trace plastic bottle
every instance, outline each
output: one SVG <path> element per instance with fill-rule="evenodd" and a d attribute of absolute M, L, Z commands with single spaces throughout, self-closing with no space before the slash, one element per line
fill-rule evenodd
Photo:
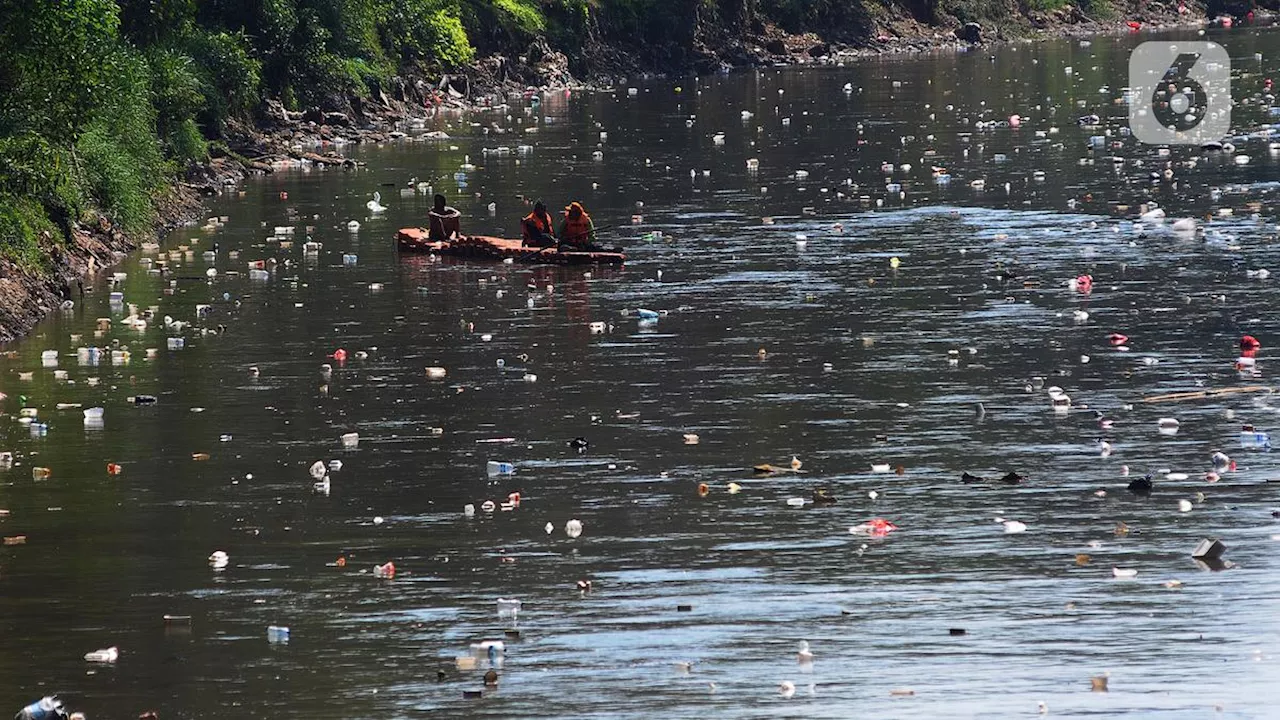
<path fill-rule="evenodd" d="M 271 625 L 267 629 L 267 638 L 270 643 L 288 643 L 290 638 L 290 631 L 288 627 Z"/>
<path fill-rule="evenodd" d="M 1270 449 L 1271 445 L 1270 438 L 1268 433 L 1254 430 L 1251 426 L 1242 430 L 1240 434 L 1240 443 L 1243 448 L 1257 448 Z"/>
<path fill-rule="evenodd" d="M 513 464 L 505 462 L 488 461 L 486 465 L 487 474 L 492 475 L 504 475 L 513 474 L 515 469 Z"/>
<path fill-rule="evenodd" d="M 505 642 L 501 640 L 484 640 L 479 643 L 472 643 L 469 648 L 471 652 L 474 656 L 486 656 L 491 657 L 495 654 L 499 656 L 505 654 Z"/>
<path fill-rule="evenodd" d="M 15 720 L 52 720 L 56 718 L 67 719 L 67 714 L 60 701 L 54 696 L 47 696 L 33 703 L 24 708 L 15 716 Z"/>
<path fill-rule="evenodd" d="M 508 617 L 514 619 L 518 616 L 522 606 L 522 601 L 518 599 L 497 598 L 497 610 L 499 618 L 504 618 Z"/>

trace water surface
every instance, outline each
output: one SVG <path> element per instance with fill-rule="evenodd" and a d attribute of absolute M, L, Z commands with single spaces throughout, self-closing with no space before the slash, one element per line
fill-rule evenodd
<path fill-rule="evenodd" d="M 209 205 L 226 226 L 174 233 L 163 252 L 187 246 L 162 278 L 129 261 L 119 292 L 158 317 L 142 333 L 126 328 L 103 283 L 73 311 L 50 319 L 2 361 L 7 412 L 37 406 L 48 435 L 9 421 L 1 436 L 18 461 L 0 476 L 0 532 L 29 538 L 0 552 L 0 708 L 56 692 L 92 717 L 286 717 L 1012 717 L 1033 715 L 1042 700 L 1056 717 L 1267 717 L 1277 701 L 1273 456 L 1237 447 L 1241 423 L 1271 430 L 1277 409 L 1266 395 L 1243 393 L 1203 402 L 1143 404 L 1154 393 L 1267 384 L 1267 346 L 1255 378 L 1232 368 L 1241 333 L 1275 344 L 1277 288 L 1247 271 L 1280 266 L 1272 207 L 1277 157 L 1269 151 L 1261 79 L 1275 72 L 1280 35 L 1239 30 L 1219 37 L 1237 60 L 1236 153 L 1158 152 L 1122 134 L 1127 37 L 831 66 L 640 83 L 606 94 L 558 94 L 465 117 L 428 118 L 452 138 L 348 149 L 368 167 L 359 173 L 292 170 L 259 179 Z M 412 177 L 446 191 L 477 233 L 515 234 L 526 198 L 586 202 L 608 243 L 627 247 L 624 269 L 552 269 L 398 256 L 389 240 L 396 227 L 422 223 L 430 199 L 405 189 Z M 523 598 L 519 640 L 509 640 L 498 690 L 467 700 L 484 670 L 456 671 L 454 657 L 511 627 L 494 610 L 497 597 Z M 1147 202 L 1201 222 L 1200 236 L 1132 222 Z M 1189 554 L 1203 536 L 1222 537 L 1236 569 L 1200 571 Z M 129 365 L 78 365 L 76 347 L 128 347 Z M 464 518 L 462 506 L 520 491 L 519 509 Z M 1023 487 L 960 484 L 962 471 L 996 477 L 1012 469 L 1031 477 Z M 1158 474 L 1150 500 L 1127 494 L 1124 467 Z M 1216 448 L 1234 455 L 1239 469 L 1214 485 L 1203 480 Z M 313 491 L 308 465 L 341 459 L 328 496 Z M 847 529 L 876 516 L 901 528 L 883 540 L 851 535 Z M 57 402 L 105 406 L 102 429 L 83 428 L 79 409 L 56 410 Z M 797 456 L 805 472 L 758 477 L 748 468 Z M 836 507 L 786 506 L 822 485 L 840 498 Z M 114 667 L 87 666 L 82 654 L 115 644 L 123 655 Z M 1074 397 L 1073 412 L 1055 415 L 1044 391 L 1055 384 Z M 268 281 L 249 279 L 249 260 L 279 260 Z M 59 350 L 66 382 L 39 363 L 45 349 Z M 486 460 L 515 462 L 514 477 L 489 478 Z M 392 582 L 372 578 L 371 567 L 392 560 L 400 572 Z M 289 645 L 267 643 L 268 624 L 290 626 Z M 1024 521 L 1029 531 L 1007 536 L 995 517 Z M 636 322 L 638 307 L 667 311 L 655 325 Z M 798 641 L 811 643 L 817 663 L 797 665 Z M 372 218 L 364 205 L 376 190 L 389 210 Z M 190 628 L 165 628 L 163 614 L 191 615 Z M 204 559 L 221 548 L 232 562 L 218 573 Z M 1070 291 L 1067 280 L 1088 273 L 1092 294 Z M 1090 677 L 1107 673 L 1111 692 L 1090 693 Z M 1156 431 L 1162 416 L 1182 421 L 1176 436 Z M 976 127 L 1019 113 L 1022 127 Z M 273 238 L 277 226 L 295 228 L 290 248 Z M 1102 114 L 1101 128 L 1079 128 L 1077 116 Z M 354 356 L 322 375 L 337 347 Z M 1107 342 L 1113 331 L 1130 336 L 1127 353 Z M 562 528 L 575 517 L 586 527 L 575 541 Z M 1138 569 L 1133 581 L 1115 581 L 1112 567 Z M 592 443 L 581 455 L 565 445 L 578 435 Z M 158 395 L 156 406 L 127 404 L 137 394 Z M 781 680 L 800 688 L 790 700 L 776 693 Z M 304 256 L 307 233 L 324 248 Z M 165 329 L 165 314 L 194 325 Z M 1102 430 L 1092 408 L 1116 420 Z"/>

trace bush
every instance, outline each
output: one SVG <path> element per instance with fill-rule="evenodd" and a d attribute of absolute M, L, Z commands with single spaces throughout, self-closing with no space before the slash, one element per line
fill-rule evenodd
<path fill-rule="evenodd" d="M 248 38 L 242 33 L 210 32 L 194 33 L 185 43 L 185 48 L 195 62 L 200 91 L 203 98 L 202 106 L 196 116 L 206 133 L 212 137 L 220 137 L 227 118 L 248 114 L 258 100 L 261 82 L 262 63 L 250 55 Z"/>
<path fill-rule="evenodd" d="M 118 8 L 113 0 L 59 0 L 55 2 L 14 2 L 6 0 L 0 3 L 0 134 L 15 134 L 27 128 L 66 145 L 72 143 L 102 102 L 104 90 L 112 81 L 116 71 Z"/>
<path fill-rule="evenodd" d="M 986 24 L 996 24 L 1008 30 L 1011 24 L 1025 21 L 1012 4 L 1012 0 L 943 0 L 937 4 L 937 13 L 953 17 L 960 23 L 976 22 Z"/>
<path fill-rule="evenodd" d="M 1113 20 L 1119 18 L 1122 14 L 1110 0 L 1080 0 L 1080 7 L 1088 16 L 1096 20 Z"/>
<path fill-rule="evenodd" d="M 611 38 L 622 40 L 630 39 L 630 44 L 652 44 L 656 46 L 669 46 L 676 39 L 688 35 L 692 30 L 678 9 L 660 0 L 616 0 L 608 4 L 607 8 L 601 15 L 601 23 Z M 793 0 L 805 4 L 807 0 Z"/>
<path fill-rule="evenodd" d="M 153 50 L 148 53 L 147 61 L 150 78 L 151 101 L 155 111 L 157 132 L 168 153 L 182 162 L 204 158 L 206 154 L 203 139 L 193 121 L 194 116 L 204 106 L 205 98 L 201 91 L 201 82 L 196 74 L 192 59 L 188 56 L 172 50 Z"/>
<path fill-rule="evenodd" d="M 528 0 L 490 0 L 497 15 L 508 31 L 513 34 L 520 33 L 532 35 L 542 32 L 546 29 L 546 21 L 539 7 Z"/>
<path fill-rule="evenodd" d="M 185 164 L 206 161 L 209 157 L 209 147 L 204 135 L 193 118 L 188 118 L 174 128 L 166 138 L 166 148 L 169 155 Z"/>
<path fill-rule="evenodd" d="M 122 51 L 117 73 L 104 95 L 105 102 L 76 144 L 75 152 L 80 162 L 85 194 L 96 202 L 112 220 L 128 230 L 137 231 L 145 229 L 153 216 L 152 196 L 165 180 L 166 169 L 154 129 L 156 116 L 150 97 L 146 64 L 135 54 Z"/>
<path fill-rule="evenodd" d="M 589 32 L 590 17 L 590 7 L 589 0 L 559 0 L 544 4 L 544 11 L 548 21 L 548 39 L 553 47 L 561 48 L 571 55 L 579 55 L 583 49 Z"/>
<path fill-rule="evenodd" d="M 16 263 L 19 267 L 29 270 L 37 270 L 42 267 L 46 258 L 40 247 L 40 233 L 49 232 L 53 237 L 57 237 L 56 229 L 47 217 L 43 205 L 31 198 L 0 194 L 0 255 Z"/>
<path fill-rule="evenodd" d="M 473 59 L 475 52 L 464 28 L 456 5 L 442 0 L 400 0 L 392 3 L 380 22 L 379 33 L 388 49 L 402 64 L 453 67 L 464 65 Z"/>
<path fill-rule="evenodd" d="M 55 146 L 46 138 L 33 132 L 27 132 L 17 136 L 0 138 L 0 195 L 25 198 L 44 207 L 53 221 L 67 230 L 80 213 L 82 198 L 71 155 L 67 150 Z"/>
<path fill-rule="evenodd" d="M 438 10 L 425 19 L 431 28 L 430 32 L 434 37 L 433 41 L 425 46 L 431 49 L 430 54 L 445 67 L 458 67 L 473 61 L 475 54 L 475 50 L 459 17 L 444 10 Z"/>
<path fill-rule="evenodd" d="M 461 17 L 472 38 L 478 42 L 484 50 L 506 50 L 516 47 L 521 47 L 546 28 L 546 21 L 536 0 L 467 0 L 461 7 Z"/>
<path fill-rule="evenodd" d="M 173 46 L 191 30 L 196 14 L 196 0 L 115 0 L 120 9 L 120 33 L 139 48 L 154 46 Z"/>

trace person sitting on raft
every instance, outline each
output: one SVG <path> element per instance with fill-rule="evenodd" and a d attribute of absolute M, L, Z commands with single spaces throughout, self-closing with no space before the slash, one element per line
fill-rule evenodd
<path fill-rule="evenodd" d="M 602 250 L 596 244 L 596 232 L 593 222 L 580 202 L 574 201 L 566 209 L 566 214 L 560 228 L 560 242 L 576 250 L 595 251 Z"/>
<path fill-rule="evenodd" d="M 553 232 L 553 222 L 544 202 L 539 199 L 535 204 L 532 212 L 522 220 L 522 237 L 524 246 L 533 247 L 549 247 L 557 245 L 558 241 Z"/>
<path fill-rule="evenodd" d="M 434 207 L 428 212 L 429 226 L 429 241 L 451 241 L 457 239 L 461 236 L 460 229 L 460 213 L 457 209 L 447 205 L 445 196 L 437 193 L 434 197 Z"/>

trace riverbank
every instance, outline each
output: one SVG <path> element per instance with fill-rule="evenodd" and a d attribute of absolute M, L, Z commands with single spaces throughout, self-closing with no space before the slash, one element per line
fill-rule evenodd
<path fill-rule="evenodd" d="M 220 141 L 209 145 L 209 161 L 193 164 L 155 203 L 155 220 L 149 233 L 126 233 L 99 214 L 75 224 L 64 243 L 47 233 L 42 238 L 43 267 L 35 268 L 6 258 L 0 262 L 0 343 L 22 336 L 50 312 L 69 301 L 75 302 L 96 273 L 118 262 L 147 238 L 202 217 L 202 199 L 235 186 L 246 176 L 306 163 L 350 170 L 357 165 L 340 154 L 343 146 L 402 138 L 404 123 L 441 110 L 460 111 L 499 104 L 525 93 L 570 88 L 608 88 L 632 76 L 724 71 L 735 68 L 841 63 L 867 57 L 983 47 L 993 49 L 1008 42 L 1132 32 L 1129 21 L 1148 31 L 1205 24 L 1202 7 L 1192 5 L 1180 14 L 1176 6 L 1152 5 L 1122 20 L 1097 21 L 1086 16 L 1074 5 L 1052 12 L 1030 13 L 1014 26 L 978 23 L 944 26 L 928 23 L 895 5 L 865 23 L 862 35 L 831 41 L 814 32 L 791 33 L 772 23 L 758 21 L 743 35 L 734 35 L 724 22 L 698 21 L 689 54 L 660 56 L 626 52 L 624 48 L 594 40 L 574 59 L 539 37 L 520 55 L 489 55 L 470 64 L 464 71 L 433 77 L 399 77 L 371 94 L 334 97 L 326 106 L 291 112 L 277 99 L 261 103 L 250 119 L 229 119 Z"/>
<path fill-rule="evenodd" d="M 199 167 L 191 181 L 177 181 L 155 202 L 156 214 L 152 230 L 146 233 L 127 233 L 100 214 L 74 225 L 69 238 L 59 239 L 49 232 L 39 235 L 40 249 L 46 261 L 41 268 L 32 269 L 9 258 L 0 257 L 0 342 L 8 342 L 23 336 L 51 312 L 63 307 L 72 307 L 91 291 L 95 277 L 121 261 L 144 241 L 195 221 L 203 215 L 204 198 L 243 179 L 246 173 L 240 163 L 215 160 Z"/>
<path fill-rule="evenodd" d="M 520 56 L 491 55 L 476 61 L 464 70 L 435 77 L 397 78 L 389 89 L 367 97 L 349 96 L 336 101 L 327 109 L 312 108 L 304 112 L 287 110 L 278 100 L 265 102 L 253 123 L 231 123 L 226 140 L 228 157 L 241 163 L 245 172 L 269 173 L 293 160 L 354 168 L 339 152 L 343 146 L 402 138 L 404 123 L 442 110 L 467 111 L 501 104 L 531 93 L 565 90 L 608 90 L 636 76 L 649 77 L 767 67 L 839 64 L 874 57 L 981 48 L 993 51 L 1008 43 L 1134 33 L 1128 22 L 1137 22 L 1143 31 L 1165 31 L 1200 27 L 1209 24 L 1198 6 L 1181 15 L 1175 7 L 1155 6 L 1131 20 L 1097 21 L 1080 14 L 1078 10 L 1034 15 L 1016 34 L 997 27 L 940 28 L 906 17 L 887 18 L 866 41 L 853 44 L 823 41 L 815 32 L 791 34 L 775 26 L 766 26 L 744 41 L 717 36 L 715 45 L 702 45 L 700 58 L 691 63 L 654 64 L 600 45 L 587 49 L 587 71 L 580 76 L 571 71 L 572 60 L 538 39 Z"/>

